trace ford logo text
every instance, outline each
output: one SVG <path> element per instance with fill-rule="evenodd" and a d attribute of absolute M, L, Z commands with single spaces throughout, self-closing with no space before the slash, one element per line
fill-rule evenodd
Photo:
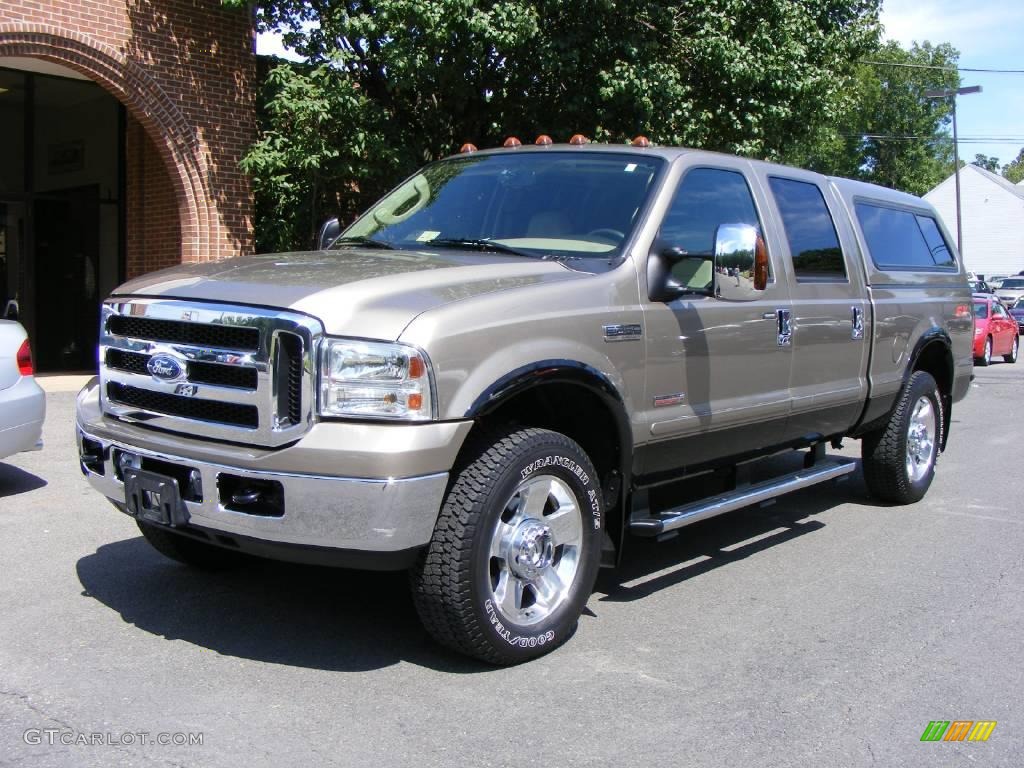
<path fill-rule="evenodd" d="M 147 369 L 153 378 L 159 381 L 173 381 L 182 377 L 184 372 L 183 366 L 179 361 L 167 354 L 158 354 L 151 357 L 147 363 Z"/>

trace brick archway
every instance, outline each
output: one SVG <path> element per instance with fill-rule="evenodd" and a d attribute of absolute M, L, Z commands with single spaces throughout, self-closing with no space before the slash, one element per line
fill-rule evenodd
<path fill-rule="evenodd" d="M 213 246 L 219 242 L 218 217 L 213 207 L 205 164 L 196 134 L 175 103 L 152 77 L 140 66 L 112 47 L 96 41 L 80 33 L 40 24 L 0 24 L 0 56 L 29 57 L 47 60 L 73 69 L 89 78 L 116 97 L 144 127 L 159 151 L 175 189 L 181 230 L 181 261 L 186 262 L 207 261 L 216 250 Z"/>

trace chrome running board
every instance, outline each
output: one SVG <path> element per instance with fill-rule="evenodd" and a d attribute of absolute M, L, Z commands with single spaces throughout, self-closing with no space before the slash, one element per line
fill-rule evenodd
<path fill-rule="evenodd" d="M 738 489 L 667 510 L 655 516 L 635 518 L 630 521 L 629 528 L 634 535 L 645 537 L 656 537 L 699 521 L 751 505 L 761 503 L 794 491 L 841 477 L 855 471 L 856 461 L 843 459 L 834 459 L 815 463 L 813 467 L 758 483 L 745 486 Z"/>

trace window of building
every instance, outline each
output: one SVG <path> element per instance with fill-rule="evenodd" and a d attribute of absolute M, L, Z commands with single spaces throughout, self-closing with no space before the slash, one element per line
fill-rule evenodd
<path fill-rule="evenodd" d="M 843 255 L 833 220 L 820 190 L 815 184 L 772 176 L 768 181 L 780 212 L 790 250 L 795 273 L 798 280 L 847 280 Z"/>

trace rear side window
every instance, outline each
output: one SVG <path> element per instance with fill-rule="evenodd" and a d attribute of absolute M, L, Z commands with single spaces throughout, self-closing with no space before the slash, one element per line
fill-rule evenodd
<path fill-rule="evenodd" d="M 988 319 L 988 306 L 987 302 L 974 302 L 974 314 L 977 319 Z"/>
<path fill-rule="evenodd" d="M 811 183 L 776 177 L 769 177 L 769 184 L 780 212 L 791 254 L 797 280 L 846 279 L 846 271 L 841 248 L 832 218 L 819 188 Z"/>
<path fill-rule="evenodd" d="M 856 205 L 857 217 L 873 261 L 881 269 L 905 270 L 942 268 L 954 269 L 956 264 L 933 219 L 904 210 L 885 207 L 859 201 Z M 931 245 L 925 234 L 926 227 L 933 234 Z"/>

